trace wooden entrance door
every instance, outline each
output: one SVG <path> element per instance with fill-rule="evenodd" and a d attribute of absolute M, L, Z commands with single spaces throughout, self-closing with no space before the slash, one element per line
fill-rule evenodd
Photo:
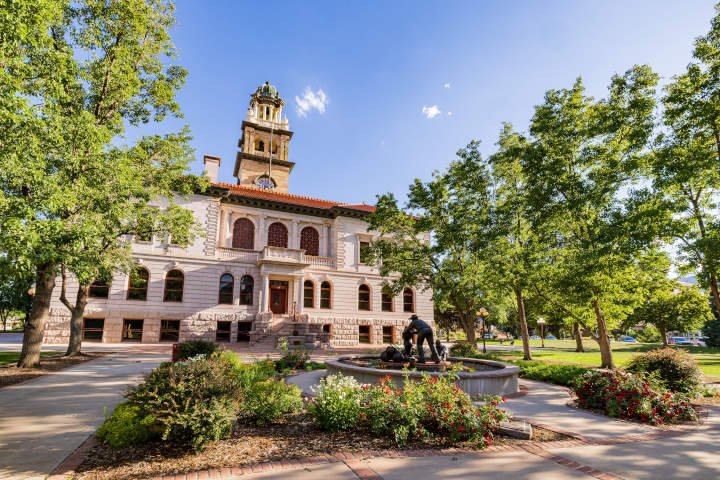
<path fill-rule="evenodd" d="M 286 314 L 288 310 L 288 282 L 276 281 L 270 281 L 270 309 L 273 314 Z"/>

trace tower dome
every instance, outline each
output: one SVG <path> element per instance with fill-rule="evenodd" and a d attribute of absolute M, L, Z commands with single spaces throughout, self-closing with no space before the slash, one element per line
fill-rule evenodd
<path fill-rule="evenodd" d="M 274 99 L 279 98 L 279 94 L 275 86 L 266 81 L 265 83 L 257 88 L 256 93 L 258 96 L 265 97 L 269 97 Z"/>

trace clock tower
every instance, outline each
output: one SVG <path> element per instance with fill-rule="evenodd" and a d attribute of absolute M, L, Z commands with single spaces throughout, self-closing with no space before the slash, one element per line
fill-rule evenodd
<path fill-rule="evenodd" d="M 288 128 L 288 119 L 282 117 L 282 111 L 285 103 L 280 97 L 276 88 L 267 81 L 252 94 L 246 118 L 242 123 L 242 134 L 238 144 L 239 150 L 236 157 L 234 175 L 238 180 L 239 185 L 252 186 L 284 192 L 288 192 L 288 177 L 295 163 L 288 161 L 288 146 L 293 134 Z"/>

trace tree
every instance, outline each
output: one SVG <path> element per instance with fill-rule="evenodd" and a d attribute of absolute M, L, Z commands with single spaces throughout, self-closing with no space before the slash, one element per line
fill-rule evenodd
<path fill-rule="evenodd" d="M 656 189 L 663 194 L 672 215 L 669 219 L 669 234 L 678 242 L 686 270 L 695 270 L 699 267 L 701 280 L 709 286 L 716 312 L 720 310 L 720 291 L 718 287 L 718 270 L 720 266 L 720 223 L 716 219 L 718 187 L 720 183 L 720 5 L 716 5 L 716 16 L 712 19 L 710 31 L 706 35 L 696 39 L 693 54 L 694 61 L 687 66 L 686 72 L 673 78 L 672 82 L 665 88 L 663 122 L 665 128 L 658 140 L 659 147 L 652 164 L 652 177 Z"/>
<path fill-rule="evenodd" d="M 25 313 L 29 310 L 30 304 L 30 297 L 28 293 L 32 286 L 32 278 L 25 272 L 19 272 L 15 270 L 5 261 L 0 261 L 0 321 L 2 324 L 3 331 L 7 331 L 7 323 L 13 314 Z"/>
<path fill-rule="evenodd" d="M 388 285 L 395 293 L 410 285 L 432 289 L 435 301 L 442 312 L 455 317 L 471 343 L 476 342 L 475 323 L 478 310 L 489 303 L 486 285 L 489 276 L 481 255 L 482 247 L 479 241 L 490 222 L 490 197 L 487 168 L 480 155 L 478 142 L 472 142 L 465 148 L 460 150 L 446 172 L 434 174 L 433 179 L 426 183 L 416 180 L 410 188 L 407 205 L 402 209 L 392 194 L 379 195 L 375 212 L 368 217 L 369 230 L 379 232 L 379 238 L 371 243 L 368 260 L 380 266 L 380 274 L 389 278 Z"/>
<path fill-rule="evenodd" d="M 163 119 L 168 115 L 181 116 L 174 96 L 186 77 L 185 69 L 162 63 L 173 58 L 174 49 L 168 32 L 174 21 L 174 5 L 163 0 L 84 0 L 72 3 L 59 0 L 41 0 L 37 2 L 13 2 L 3 7 L 3 33 L 0 37 L 0 223 L 0 251 L 34 273 L 36 287 L 31 312 L 26 323 L 19 367 L 37 367 L 56 277 L 63 263 L 73 270 L 77 254 L 92 243 L 105 218 L 121 218 L 132 224 L 132 214 L 121 214 L 133 198 L 139 211 L 161 196 L 173 201 L 173 191 L 182 194 L 192 191 L 197 182 L 186 175 L 191 156 L 186 129 L 176 134 L 144 136 L 130 146 L 122 143 L 125 128 Z"/>
<path fill-rule="evenodd" d="M 628 198 L 620 199 L 620 190 L 632 188 L 639 161 L 653 128 L 654 89 L 658 78 L 647 66 L 640 66 L 612 78 L 607 98 L 597 101 L 585 95 L 582 83 L 579 78 L 570 89 L 551 90 L 546 93 L 544 103 L 536 107 L 530 129 L 533 150 L 522 158 L 533 207 L 547 222 L 555 225 L 557 243 L 562 246 L 556 273 L 559 288 L 572 304 L 592 309 L 601 355 L 601 367 L 614 368 L 609 336 L 609 322 L 617 323 L 628 313 L 623 306 L 634 294 L 628 289 L 637 256 L 655 237 L 645 237 L 649 223 L 643 205 L 644 191 L 631 192 Z"/>
<path fill-rule="evenodd" d="M 655 292 L 654 296 L 636 308 L 631 317 L 636 324 L 644 323 L 654 325 L 660 333 L 663 345 L 667 347 L 667 331 L 678 331 L 682 332 L 696 330 L 713 318 L 705 295 L 697 287 L 678 287 L 667 279 L 662 290 Z"/>

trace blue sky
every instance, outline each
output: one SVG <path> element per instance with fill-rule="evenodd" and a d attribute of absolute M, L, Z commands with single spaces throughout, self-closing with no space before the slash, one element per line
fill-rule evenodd
<path fill-rule="evenodd" d="M 186 122 L 191 127 L 198 159 L 193 168 L 199 173 L 203 153 L 222 156 L 220 179 L 231 183 L 237 142 L 251 92 L 267 79 L 276 85 L 287 104 L 286 113 L 295 134 L 290 146 L 290 159 L 297 163 L 290 179 L 290 192 L 343 201 L 373 203 L 377 193 L 392 191 L 402 198 L 414 178 L 428 179 L 434 170 L 445 168 L 458 149 L 473 139 L 482 140 L 484 154 L 491 153 L 503 120 L 523 130 L 546 89 L 567 87 L 580 75 L 592 95 L 603 96 L 610 77 L 636 64 L 647 63 L 666 79 L 682 71 L 690 60 L 693 38 L 708 31 L 714 3 L 696 0 L 668 1 L 498 1 L 211 1 L 177 0 L 177 24 L 172 34 L 179 51 L 178 62 L 189 70 L 189 78 L 179 97 L 186 118 L 161 126 L 161 131 Z M 302 118 L 296 111 L 296 101 L 307 89 L 327 95 L 324 113 L 311 108 Z"/>

